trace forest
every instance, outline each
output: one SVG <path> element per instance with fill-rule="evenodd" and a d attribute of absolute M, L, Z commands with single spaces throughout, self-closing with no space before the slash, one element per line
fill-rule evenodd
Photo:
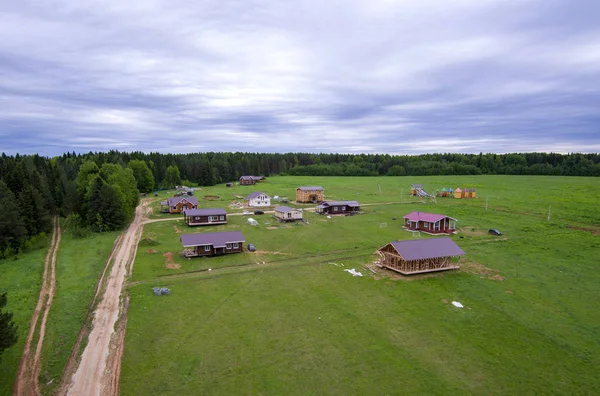
<path fill-rule="evenodd" d="M 43 243 L 52 225 L 52 216 L 59 215 L 67 218 L 67 224 L 78 237 L 85 237 L 88 233 L 122 229 L 133 216 L 140 194 L 181 184 L 206 186 L 237 180 L 241 175 L 366 176 L 476 175 L 483 174 L 587 176 L 600 176 L 600 154 L 521 153 L 517 154 L 451 154 L 399 155 L 379 154 L 235 153 L 221 152 L 211 153 L 172 154 L 108 151 L 110 152 L 68 153 L 50 158 L 37 155 L 1 155 L 0 160 L 0 259 L 13 256 Z"/>

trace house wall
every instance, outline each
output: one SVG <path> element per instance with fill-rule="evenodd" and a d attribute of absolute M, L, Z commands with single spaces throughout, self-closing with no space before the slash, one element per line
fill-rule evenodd
<path fill-rule="evenodd" d="M 261 195 L 261 196 L 249 200 L 249 206 L 254 207 L 263 207 L 270 206 L 271 202 L 270 201 L 270 197 L 269 197 L 265 195 Z"/>
<path fill-rule="evenodd" d="M 358 213 L 360 209 L 361 208 L 355 208 L 345 205 L 333 205 L 323 209 L 323 213 L 326 214 L 334 214 L 332 215 L 339 214 Z"/>
<path fill-rule="evenodd" d="M 314 202 L 324 201 L 324 194 L 323 190 L 317 191 L 308 191 L 297 189 L 296 194 L 296 201 L 299 202 L 313 202 L 313 199 L 311 199 L 314 195 Z"/>
<path fill-rule="evenodd" d="M 302 219 L 302 212 L 298 211 L 293 211 L 285 213 L 275 211 L 275 217 L 283 221 L 287 221 L 298 220 Z"/>
<path fill-rule="evenodd" d="M 239 182 L 241 186 L 242 185 L 252 185 L 256 184 L 256 181 L 253 179 L 248 180 L 242 179 L 241 178 Z"/>
<path fill-rule="evenodd" d="M 197 205 L 192 204 L 186 201 L 179 201 L 175 206 L 175 208 L 172 206 L 169 207 L 169 212 L 172 213 L 181 213 L 184 211 L 188 209 L 196 209 Z"/>
<path fill-rule="evenodd" d="M 209 221 L 209 216 L 185 216 L 185 221 L 188 226 L 203 225 L 210 225 L 227 224 L 227 215 L 214 215 L 219 219 L 217 220 Z"/>
<path fill-rule="evenodd" d="M 243 242 L 239 242 L 236 249 L 232 243 L 231 249 L 223 248 L 214 248 L 211 244 L 208 251 L 205 248 L 205 246 L 198 246 L 194 249 L 198 256 L 213 256 L 219 254 L 226 254 L 239 253 L 243 252 Z"/>

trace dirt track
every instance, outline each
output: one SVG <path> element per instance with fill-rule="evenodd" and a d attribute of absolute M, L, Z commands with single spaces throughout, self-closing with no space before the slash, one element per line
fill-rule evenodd
<path fill-rule="evenodd" d="M 56 278 L 55 273 L 57 253 L 60 241 L 60 224 L 58 217 L 54 217 L 53 231 L 50 246 L 45 261 L 41 288 L 39 298 L 33 314 L 19 369 L 17 375 L 14 391 L 14 395 L 40 395 L 39 383 L 38 379 L 40 372 L 40 359 L 45 333 L 46 324 L 49 312 L 52 304 L 55 291 Z M 35 352 L 32 356 L 31 344 L 36 332 L 38 320 L 43 307 L 43 315 L 39 330 Z"/>
<path fill-rule="evenodd" d="M 126 302 L 121 297 L 121 291 L 126 277 L 133 261 L 142 230 L 144 212 L 147 201 L 143 203 L 136 208 L 135 218 L 123 235 L 114 253 L 114 261 L 107 280 L 104 293 L 95 311 L 91 329 L 86 347 L 83 352 L 77 370 L 68 383 L 67 395 L 118 395 L 118 383 L 121 354 L 123 350 L 123 345 Z"/>

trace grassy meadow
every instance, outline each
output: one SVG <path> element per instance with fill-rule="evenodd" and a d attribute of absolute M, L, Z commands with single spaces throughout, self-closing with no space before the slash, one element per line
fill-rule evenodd
<path fill-rule="evenodd" d="M 114 242 L 119 233 L 94 234 L 85 239 L 74 239 L 68 230 L 62 235 L 57 256 L 56 269 L 56 291 L 47 323 L 41 358 L 40 386 L 43 394 L 51 394 L 57 385 L 76 338 L 82 326 L 95 291 L 95 286 L 110 253 Z M 8 292 L 8 305 L 5 309 L 14 313 L 14 320 L 19 327 L 19 338 L 18 343 L 5 351 L 0 358 L 0 395 L 11 395 L 29 327 L 32 314 L 38 300 L 47 248 L 47 246 L 25 254 L 17 260 L 0 260 L 0 290 Z"/>
<path fill-rule="evenodd" d="M 177 220 L 146 224 L 128 289 L 131 298 L 121 380 L 122 395 L 155 394 L 334 394 L 594 394 L 600 387 L 600 313 L 593 303 L 599 299 L 600 183 L 594 178 L 487 176 L 413 177 L 358 178 L 312 177 L 272 177 L 256 186 L 208 187 L 196 192 L 201 207 L 226 207 L 237 198 L 256 190 L 293 199 L 296 185 L 323 185 L 327 199 L 355 199 L 364 204 L 361 216 L 328 218 L 304 212 L 309 224 L 281 226 L 268 214 L 256 217 L 259 227 L 247 226 L 244 216 L 230 216 L 226 226 L 188 228 L 178 215 L 158 215 L 158 199 L 153 217 L 172 217 Z M 466 253 L 460 270 L 406 277 L 378 269 L 374 275 L 364 266 L 375 260 L 374 250 L 392 240 L 415 237 L 401 228 L 403 215 L 414 210 L 442 213 L 458 219 L 459 233 L 452 237 Z M 179 233 L 242 230 L 247 242 L 255 244 L 260 252 L 211 258 L 181 259 Z M 426 190 L 476 186 L 479 199 L 468 200 L 438 198 L 436 205 L 408 196 L 410 183 L 423 183 Z M 170 286 L 172 295 L 157 298 L 150 292 L 153 286 Z M 505 235 L 497 238 L 487 234 L 489 228 L 499 228 Z M 343 269 L 358 268 L 364 276 L 354 278 Z M 465 309 L 454 308 L 452 301 L 464 303 Z M 205 200 L 204 195 L 220 197 L 215 200 Z"/>

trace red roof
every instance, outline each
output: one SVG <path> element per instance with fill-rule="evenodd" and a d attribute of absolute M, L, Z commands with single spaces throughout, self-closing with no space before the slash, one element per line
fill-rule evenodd
<path fill-rule="evenodd" d="M 404 215 L 404 219 L 408 219 L 409 221 L 418 222 L 420 221 L 434 223 L 443 219 L 448 218 L 452 220 L 457 220 L 445 215 L 438 214 L 434 214 L 422 212 L 412 212 L 405 216 Z"/>

